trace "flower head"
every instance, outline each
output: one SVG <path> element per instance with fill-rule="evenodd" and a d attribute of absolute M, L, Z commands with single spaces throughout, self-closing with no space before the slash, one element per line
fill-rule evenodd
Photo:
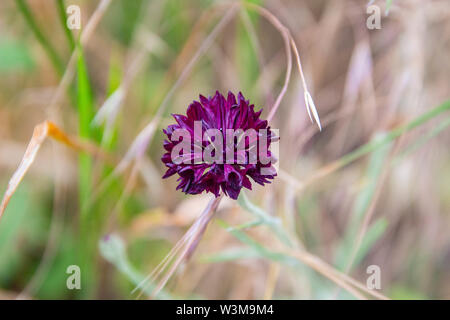
<path fill-rule="evenodd" d="M 261 185 L 268 183 L 276 176 L 276 171 L 272 165 L 274 158 L 269 150 L 270 143 L 276 139 L 266 120 L 260 118 L 262 110 L 255 112 L 254 105 L 249 103 L 240 92 L 237 97 L 233 93 L 229 92 L 226 98 L 216 90 L 215 96 L 207 98 L 201 95 L 199 101 L 193 101 L 189 106 L 185 115 L 173 114 L 176 124 L 169 125 L 163 132 L 167 135 L 164 145 L 166 152 L 161 159 L 168 169 L 162 178 L 170 177 L 176 173 L 179 175 L 177 188 L 188 194 L 198 194 L 204 191 L 213 193 L 217 197 L 221 191 L 236 200 L 242 188 L 252 189 L 252 184 L 249 178 Z M 191 138 L 186 143 L 186 139 L 180 140 L 180 130 Z"/>

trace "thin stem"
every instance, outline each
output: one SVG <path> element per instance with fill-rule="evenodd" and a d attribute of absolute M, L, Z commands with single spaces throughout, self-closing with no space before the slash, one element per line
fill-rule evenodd
<path fill-rule="evenodd" d="M 67 17 L 65 9 L 64 0 L 56 0 L 57 8 L 61 23 L 65 32 L 65 34 L 68 40 L 71 51 L 75 50 L 75 40 L 73 35 L 71 31 L 67 26 Z"/>
<path fill-rule="evenodd" d="M 298 185 L 298 190 L 303 188 L 307 185 L 343 167 L 361 157 L 396 139 L 403 134 L 419 126 L 438 115 L 446 111 L 450 110 L 450 99 L 437 107 L 423 114 L 410 122 L 390 131 L 383 137 L 381 139 L 373 140 L 365 144 L 354 151 L 349 153 L 341 158 L 321 168 L 304 182 Z"/>
<path fill-rule="evenodd" d="M 56 51 L 48 41 L 41 31 L 36 22 L 25 0 L 16 0 L 17 5 L 19 10 L 24 17 L 27 23 L 33 32 L 39 43 L 40 43 L 50 59 L 52 63 L 59 75 L 62 75 L 64 68 L 63 63 Z"/>
<path fill-rule="evenodd" d="M 152 295 L 152 296 L 156 296 L 161 289 L 162 289 L 181 263 L 192 255 L 205 231 L 207 226 L 215 213 L 220 202 L 223 197 L 222 193 L 221 195 L 210 200 L 207 206 L 202 213 L 183 236 L 176 244 L 169 253 L 152 272 L 144 279 L 138 285 L 132 292 L 133 293 L 137 290 L 141 289 L 141 294 L 138 295 L 138 299 L 147 286 L 155 281 L 168 268 L 168 270 L 158 283 Z"/>

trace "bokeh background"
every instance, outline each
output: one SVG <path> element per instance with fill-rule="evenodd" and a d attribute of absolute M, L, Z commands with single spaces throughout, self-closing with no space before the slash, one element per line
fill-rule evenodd
<path fill-rule="evenodd" d="M 135 139 L 150 122 L 155 128 L 143 155 L 115 175 L 116 163 L 80 152 L 47 138 L 0 222 L 0 297 L 41 299 L 136 298 L 130 291 L 154 269 L 186 231 L 207 204 L 212 195 L 187 196 L 175 190 L 176 178 L 162 180 L 162 128 L 173 122 L 169 113 L 184 113 L 189 103 L 200 95 L 212 95 L 216 90 L 242 92 L 267 116 L 283 85 L 287 62 L 283 38 L 273 23 L 243 2 L 219 1 L 134 0 L 91 1 L 7 0 L 0 3 L 0 191 L 5 192 L 8 181 L 20 163 L 35 126 L 50 119 L 71 137 L 93 143 L 119 161 L 124 158 Z M 347 299 L 362 298 L 333 281 L 330 271 L 320 272 L 320 267 L 272 253 L 290 249 L 308 253 L 365 285 L 368 265 L 380 266 L 382 294 L 393 299 L 450 299 L 450 140 L 448 102 L 450 98 L 450 3 L 446 0 L 414 0 L 372 1 L 381 11 L 381 29 L 369 30 L 366 25 L 368 1 L 256 0 L 250 2 L 263 7 L 291 32 L 299 50 L 307 83 L 322 121 L 323 131 L 310 122 L 303 98 L 303 90 L 294 60 L 288 90 L 271 124 L 280 130 L 279 175 L 272 184 L 245 192 L 246 198 L 239 202 L 224 199 L 191 258 L 179 268 L 158 298 L 256 299 Z M 81 8 L 81 30 L 67 30 L 65 23 L 65 7 L 74 4 Z M 69 290 L 66 285 L 68 265 L 80 265 L 82 290 Z M 404 127 L 413 120 L 414 126 Z"/>

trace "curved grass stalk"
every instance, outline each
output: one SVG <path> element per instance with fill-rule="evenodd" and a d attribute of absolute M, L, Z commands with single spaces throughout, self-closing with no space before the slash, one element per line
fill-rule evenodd
<path fill-rule="evenodd" d="M 270 123 L 273 118 L 280 105 L 289 85 L 292 66 L 291 48 L 293 50 L 295 55 L 298 69 L 301 79 L 304 91 L 305 106 L 311 121 L 315 120 L 320 130 L 322 129 L 319 116 L 311 95 L 308 89 L 302 66 L 300 56 L 295 41 L 290 33 L 289 29 L 282 24 L 277 17 L 273 15 L 270 11 L 265 8 L 252 3 L 243 3 L 243 5 L 258 12 L 261 15 L 267 19 L 282 35 L 285 45 L 285 49 L 287 61 L 287 69 L 284 84 L 273 106 L 272 107 L 267 119 Z"/>
<path fill-rule="evenodd" d="M 1 203 L 0 206 L 0 220 L 11 198 L 25 175 L 34 161 L 39 150 L 46 139 L 50 137 L 57 141 L 66 145 L 71 148 L 76 150 L 79 152 L 84 152 L 96 157 L 99 157 L 106 161 L 113 161 L 112 158 L 94 145 L 84 141 L 79 140 L 78 138 L 69 136 L 53 123 L 49 121 L 45 121 L 35 127 L 33 134 L 22 160 L 18 168 L 14 173 L 9 182 Z"/>
<path fill-rule="evenodd" d="M 283 38 L 285 49 L 287 67 L 283 86 L 275 101 L 274 105 L 271 108 L 266 121 L 271 122 L 283 99 L 288 87 L 290 80 L 292 69 L 292 53 L 290 47 L 290 37 L 288 29 L 274 16 L 271 12 L 264 8 L 254 4 L 244 2 L 243 5 L 257 12 L 262 16 L 268 20 L 280 33 Z"/>

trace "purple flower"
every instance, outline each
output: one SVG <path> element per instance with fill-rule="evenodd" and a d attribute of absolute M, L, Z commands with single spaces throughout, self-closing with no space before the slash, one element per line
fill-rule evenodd
<path fill-rule="evenodd" d="M 252 184 L 249 178 L 261 185 L 268 183 L 276 176 L 276 171 L 272 165 L 274 158 L 269 150 L 270 143 L 276 139 L 266 120 L 259 119 L 262 111 L 254 112 L 254 106 L 239 93 L 237 99 L 233 93 L 229 92 L 227 99 L 217 91 L 214 96 L 207 98 L 201 95 L 199 101 L 193 101 L 189 106 L 185 115 L 172 114 L 177 123 L 168 126 L 163 132 L 167 135 L 168 139 L 164 141 L 164 148 L 167 152 L 162 156 L 162 161 L 168 169 L 162 178 L 167 178 L 177 173 L 179 183 L 177 187 L 187 194 L 198 194 L 204 191 L 213 193 L 217 197 L 221 190 L 231 198 L 237 199 L 242 187 L 252 190 Z M 219 130 L 223 135 L 223 147 L 222 154 L 224 161 L 205 161 L 204 153 L 208 146 L 217 142 L 209 138 L 209 132 L 214 129 Z M 173 150 L 182 141 L 189 146 L 189 152 L 176 153 L 176 156 L 189 161 L 173 161 Z M 256 135 L 245 137 L 240 141 L 240 137 L 228 136 L 229 129 L 241 129 L 245 132 L 255 131 Z M 171 139 L 175 131 L 182 129 L 192 137 L 187 143 L 183 140 Z M 235 157 L 228 162 L 227 150 Z M 195 123 L 201 124 L 201 132 L 196 131 Z M 250 155 L 254 149 L 257 155 L 256 159 Z M 218 149 L 213 148 L 212 154 L 216 155 Z"/>

